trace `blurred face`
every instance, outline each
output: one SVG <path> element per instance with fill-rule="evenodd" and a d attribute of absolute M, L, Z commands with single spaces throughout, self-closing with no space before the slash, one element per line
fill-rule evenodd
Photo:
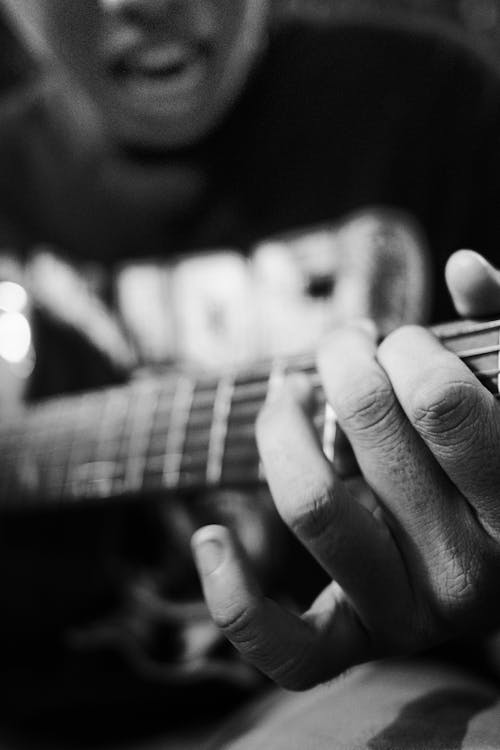
<path fill-rule="evenodd" d="M 131 145 L 164 149 L 191 144 L 208 133 L 235 99 L 242 87 L 264 40 L 269 0 L 3 0 L 25 33 L 52 52 L 70 75 L 82 86 L 97 106 L 111 137 Z"/>

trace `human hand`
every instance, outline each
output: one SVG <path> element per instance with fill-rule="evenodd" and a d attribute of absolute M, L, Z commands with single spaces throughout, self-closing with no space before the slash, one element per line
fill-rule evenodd
<path fill-rule="evenodd" d="M 497 586 L 500 564 L 500 517 L 496 507 L 500 484 L 500 470 L 497 459 L 500 442 L 500 410 L 493 396 L 481 386 L 463 362 L 442 347 L 430 333 L 414 326 L 397 330 L 378 347 L 373 327 L 368 323 L 339 329 L 328 337 L 319 354 L 318 366 L 326 394 L 350 443 L 363 477 L 354 494 L 350 482 L 341 478 L 323 454 L 310 421 L 311 393 L 302 381 L 265 406 L 257 426 L 259 446 L 274 500 L 283 519 L 333 579 L 301 618 L 262 596 L 240 548 L 223 527 L 208 527 L 198 532 L 192 540 L 207 602 L 217 624 L 249 660 L 283 686 L 300 690 L 332 677 L 354 664 L 374 658 L 418 651 L 467 630 L 490 627 L 500 623 Z M 477 311 L 478 301 L 492 303 L 498 283 L 494 272 L 471 255 L 453 258 L 447 272 L 453 295 L 464 311 Z M 472 263 L 478 275 L 457 271 L 458 261 Z M 481 287 L 491 290 L 491 299 L 473 294 Z"/>
<path fill-rule="evenodd" d="M 500 313 L 500 272 L 492 266 L 489 262 L 476 252 L 468 250 L 460 250 L 452 255 L 448 261 L 446 268 L 446 280 L 457 312 L 464 317 L 481 317 Z"/>

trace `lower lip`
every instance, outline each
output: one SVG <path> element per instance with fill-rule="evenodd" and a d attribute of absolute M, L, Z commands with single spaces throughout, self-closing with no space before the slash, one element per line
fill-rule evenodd
<path fill-rule="evenodd" d="M 121 95 L 125 95 L 132 105 L 143 108 L 154 107 L 163 102 L 168 101 L 169 109 L 186 109 L 193 105 L 193 100 L 197 99 L 203 88 L 207 73 L 207 61 L 205 56 L 198 55 L 176 70 L 155 71 L 152 75 L 137 69 L 118 76 L 113 76 L 114 87 L 119 87 Z"/>

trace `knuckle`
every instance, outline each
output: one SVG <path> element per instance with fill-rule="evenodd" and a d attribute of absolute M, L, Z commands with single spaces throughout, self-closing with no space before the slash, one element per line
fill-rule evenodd
<path fill-rule="evenodd" d="M 450 604 L 467 602 L 473 595 L 475 588 L 476 577 L 475 572 L 475 566 L 464 565 L 455 560 L 448 570 L 444 581 L 443 592 L 444 597 Z"/>
<path fill-rule="evenodd" d="M 435 620 L 438 628 L 448 636 L 455 633 L 467 625 L 471 618 L 479 614 L 484 600 L 488 602 L 487 607 L 491 607 L 491 596 L 485 596 L 484 585 L 483 575 L 484 565 L 484 550 L 478 553 L 475 537 L 467 535 L 450 544 L 444 541 L 435 559 L 434 568 L 438 571 L 435 575 L 432 586 L 433 592 Z"/>
<path fill-rule="evenodd" d="M 333 484 L 330 480 L 319 484 L 314 484 L 306 494 L 306 499 L 301 501 L 296 507 L 287 512 L 285 520 L 296 536 L 312 542 L 320 540 L 327 532 L 331 532 L 333 526 L 337 525 L 339 513 L 338 503 L 335 502 Z"/>
<path fill-rule="evenodd" d="M 390 384 L 382 373 L 375 372 L 368 378 L 363 378 L 358 382 L 352 383 L 350 391 L 344 395 L 337 409 L 338 417 L 342 424 L 354 431 L 363 430 L 371 430 L 392 423 L 396 414 L 396 400 Z"/>
<path fill-rule="evenodd" d="M 433 436 L 446 435 L 448 440 L 454 436 L 462 442 L 466 439 L 469 431 L 477 428 L 477 420 L 479 415 L 477 389 L 475 385 L 466 381 L 452 380 L 445 381 L 439 373 L 433 371 L 421 377 L 421 383 L 415 388 L 410 406 L 410 419 L 417 429 L 425 435 Z"/>
<path fill-rule="evenodd" d="M 232 640 L 239 643 L 249 641 L 253 638 L 255 633 L 254 620 L 254 613 L 251 607 L 243 607 L 239 605 L 235 605 L 222 609 L 218 610 L 212 613 L 214 623 Z"/>

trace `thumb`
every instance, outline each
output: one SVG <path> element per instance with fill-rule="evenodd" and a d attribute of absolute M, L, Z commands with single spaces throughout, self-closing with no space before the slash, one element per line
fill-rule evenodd
<path fill-rule="evenodd" d="M 301 617 L 263 595 L 253 575 L 243 550 L 226 528 L 219 526 L 208 526 L 197 531 L 193 537 L 192 546 L 206 601 L 213 619 L 225 635 L 247 660 L 283 687 L 294 690 L 306 689 L 338 674 L 353 664 L 366 658 L 366 636 L 346 599 L 338 602 L 328 589 L 307 615 Z"/>
<path fill-rule="evenodd" d="M 493 267 L 483 256 L 471 250 L 460 250 L 452 255 L 448 261 L 445 273 L 447 284 L 457 312 L 463 317 L 480 317 L 500 313 L 500 272 Z"/>

